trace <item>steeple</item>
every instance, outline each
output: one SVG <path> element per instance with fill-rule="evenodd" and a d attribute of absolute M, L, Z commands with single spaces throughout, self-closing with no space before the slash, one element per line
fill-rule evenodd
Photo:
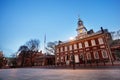
<path fill-rule="evenodd" d="M 83 22 L 79 17 L 78 22 L 78 26 L 82 26 L 83 24 Z"/>
<path fill-rule="evenodd" d="M 87 30 L 83 23 L 83 22 L 79 17 L 78 20 L 78 24 L 77 22 L 78 26 L 76 30 L 77 31 L 77 35 L 81 37 L 82 36 L 86 35 L 87 34 Z"/>

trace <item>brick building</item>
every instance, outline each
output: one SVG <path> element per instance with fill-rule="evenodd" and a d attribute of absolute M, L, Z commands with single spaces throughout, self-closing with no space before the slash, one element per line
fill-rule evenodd
<path fill-rule="evenodd" d="M 56 47 L 56 53 L 55 58 L 56 64 L 66 64 L 68 65 L 72 63 L 73 61 L 76 64 L 86 64 L 90 63 L 103 62 L 103 61 L 108 62 L 112 62 L 114 58 L 113 58 L 109 45 L 109 41 L 112 39 L 110 33 L 106 30 L 108 29 L 103 29 L 101 26 L 101 30 L 97 32 L 95 32 L 92 30 L 87 31 L 86 27 L 84 25 L 82 20 L 80 18 L 78 21 L 78 26 L 76 30 L 77 32 L 77 36 L 72 40 L 67 41 L 65 42 L 61 42 L 57 45 L 56 45 L 55 49 Z"/>

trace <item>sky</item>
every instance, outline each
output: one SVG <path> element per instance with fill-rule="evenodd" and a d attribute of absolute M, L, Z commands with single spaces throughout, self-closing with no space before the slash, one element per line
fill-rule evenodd
<path fill-rule="evenodd" d="M 77 34 L 76 30 L 77 26 L 78 16 L 84 22 L 84 26 L 88 29 L 87 30 L 93 29 L 95 31 L 101 30 L 100 29 L 101 26 L 106 29 L 107 29 L 111 32 L 112 31 L 118 31 L 116 30 L 120 29 L 120 0 L 0 0 L 0 50 L 2 50 L 5 56 L 9 57 L 16 52 L 17 52 L 20 46 L 25 44 L 25 43 L 31 39 L 39 39 L 40 41 L 40 49 L 43 49 L 44 37 L 46 34 L 46 43 L 48 42 L 62 40 L 60 41 L 65 41 L 72 37 L 76 36 Z"/>

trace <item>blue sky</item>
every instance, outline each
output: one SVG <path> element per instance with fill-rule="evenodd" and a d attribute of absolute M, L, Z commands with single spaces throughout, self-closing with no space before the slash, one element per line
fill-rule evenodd
<path fill-rule="evenodd" d="M 120 29 L 120 0 L 0 0 L 0 50 L 2 50 L 4 52 L 5 56 L 9 56 L 17 51 L 19 47 L 20 46 L 26 43 L 26 41 L 30 40 L 31 39 L 39 39 L 41 43 L 41 48 L 42 48 L 44 40 L 44 36 L 46 33 L 46 38 L 47 42 L 52 41 L 63 40 L 68 40 L 70 36 L 75 36 L 77 35 L 76 30 L 77 26 L 78 14 L 83 21 L 85 26 L 88 30 L 93 29 L 96 31 L 100 30 L 100 27 L 106 28 L 110 31 L 115 31 L 119 29 Z"/>

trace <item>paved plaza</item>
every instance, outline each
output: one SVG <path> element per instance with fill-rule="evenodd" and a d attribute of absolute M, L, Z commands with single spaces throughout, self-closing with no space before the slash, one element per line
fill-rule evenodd
<path fill-rule="evenodd" d="M 48 69 L 32 68 L 20 68 L 16 69 L 0 69 L 0 80 L 120 80 L 120 69 L 78 69 L 74 70 L 70 69 Z"/>

